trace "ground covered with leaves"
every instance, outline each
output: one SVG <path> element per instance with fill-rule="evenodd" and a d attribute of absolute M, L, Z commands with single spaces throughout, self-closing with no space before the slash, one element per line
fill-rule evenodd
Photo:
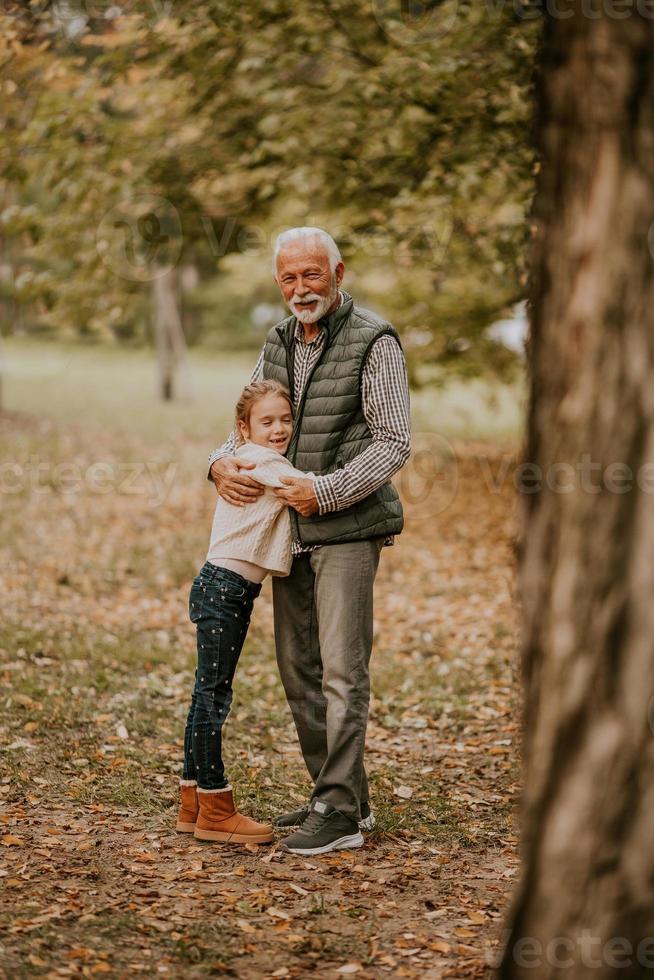
<path fill-rule="evenodd" d="M 0 457 L 17 465 L 3 468 L 0 556 L 2 712 L 0 718 L 0 975 L 4 977 L 131 976 L 356 977 L 484 978 L 492 976 L 517 866 L 519 684 L 513 563 L 516 520 L 511 447 L 461 442 L 450 457 L 440 443 L 417 454 L 397 482 L 406 505 L 407 529 L 382 555 L 376 588 L 373 691 L 366 752 L 377 827 L 362 849 L 304 860 L 271 846 L 232 847 L 200 843 L 174 832 L 183 728 L 193 676 L 194 632 L 187 615 L 189 583 L 204 560 L 215 496 L 203 469 L 209 446 L 178 436 L 155 452 L 140 436 L 72 426 L 11 413 L 0 416 Z M 242 809 L 262 819 L 307 800 L 310 789 L 275 666 L 270 581 L 257 601 L 236 680 L 234 705 L 224 733 L 228 771 Z"/>

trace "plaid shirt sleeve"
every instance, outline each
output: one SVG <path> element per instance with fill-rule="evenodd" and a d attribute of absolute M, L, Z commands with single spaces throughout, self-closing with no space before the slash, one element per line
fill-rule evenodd
<path fill-rule="evenodd" d="M 403 351 L 392 336 L 384 335 L 376 341 L 371 349 L 362 374 L 362 405 L 364 414 L 372 435 L 372 443 L 342 468 L 330 474 L 316 477 L 315 488 L 320 514 L 343 509 L 363 499 L 390 479 L 409 459 L 411 444 L 410 401 L 406 366 Z"/>
<path fill-rule="evenodd" d="M 211 481 L 211 467 L 216 460 L 228 455 L 234 455 L 236 446 L 236 431 L 233 429 L 224 443 L 210 454 L 208 462 L 208 470 L 207 479 Z M 264 352 L 265 345 L 261 350 L 260 354 L 250 379 L 249 383 L 253 383 L 263 379 L 263 374 Z"/>

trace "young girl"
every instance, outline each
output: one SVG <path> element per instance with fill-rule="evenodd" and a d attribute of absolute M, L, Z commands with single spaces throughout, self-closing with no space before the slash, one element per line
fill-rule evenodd
<path fill-rule="evenodd" d="M 197 669 L 184 740 L 184 762 L 177 830 L 205 840 L 239 843 L 272 841 L 272 825 L 258 823 L 236 811 L 222 760 L 221 731 L 232 701 L 232 682 L 250 620 L 253 605 L 266 574 L 288 576 L 292 562 L 290 518 L 287 506 L 270 489 L 283 486 L 279 476 L 315 477 L 313 473 L 299 472 L 285 457 L 293 427 L 293 406 L 289 391 L 277 381 L 269 380 L 246 385 L 238 401 L 235 414 L 236 458 L 255 463 L 255 468 L 246 470 L 249 476 L 266 486 L 266 491 L 246 506 L 235 506 L 218 497 L 207 558 L 190 589 L 189 615 L 197 630 Z"/>

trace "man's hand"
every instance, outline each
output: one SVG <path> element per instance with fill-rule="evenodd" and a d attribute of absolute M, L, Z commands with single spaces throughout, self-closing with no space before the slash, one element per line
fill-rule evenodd
<path fill-rule="evenodd" d="M 306 517 L 318 512 L 319 507 L 312 480 L 293 477 L 280 477 L 281 482 L 290 486 L 274 489 L 275 495 L 297 510 L 301 515 Z"/>
<path fill-rule="evenodd" d="M 240 475 L 240 470 L 255 468 L 255 463 L 238 460 L 230 457 L 224 457 L 213 462 L 210 473 L 219 495 L 226 501 L 237 506 L 242 506 L 248 503 L 252 503 L 265 491 L 265 486 L 252 478 L 244 474 Z"/>

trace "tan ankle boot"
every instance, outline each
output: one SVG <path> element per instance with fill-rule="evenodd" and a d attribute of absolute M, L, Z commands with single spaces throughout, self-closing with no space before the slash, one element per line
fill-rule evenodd
<path fill-rule="evenodd" d="M 196 822 L 194 835 L 197 839 L 241 844 L 250 843 L 267 843 L 273 840 L 273 827 L 269 824 L 261 824 L 239 813 L 234 806 L 231 786 L 219 791 L 206 791 L 198 790 L 199 814 Z"/>
<path fill-rule="evenodd" d="M 180 782 L 180 795 L 181 799 L 176 826 L 176 831 L 184 833 L 194 833 L 199 809 L 197 794 L 197 787 L 196 783 Z"/>

